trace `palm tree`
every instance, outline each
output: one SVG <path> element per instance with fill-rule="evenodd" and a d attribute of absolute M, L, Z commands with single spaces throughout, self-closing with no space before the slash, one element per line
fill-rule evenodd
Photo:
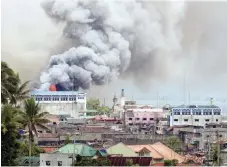
<path fill-rule="evenodd" d="M 10 103 L 15 105 L 16 108 L 17 104 L 17 103 L 22 101 L 28 98 L 29 98 L 29 94 L 30 90 L 28 89 L 27 88 L 27 87 L 29 83 L 29 81 L 27 81 L 21 85 L 19 85 L 16 87 L 15 92 L 12 93 L 11 99 Z"/>
<path fill-rule="evenodd" d="M 11 100 L 12 96 L 12 92 L 15 92 L 17 86 L 20 81 L 18 74 L 15 74 L 13 70 L 6 64 L 8 63 L 2 62 L 1 63 L 1 103 L 5 104 L 9 102 Z"/>
<path fill-rule="evenodd" d="M 16 165 L 15 163 L 15 159 L 17 158 L 19 150 L 20 150 L 20 146 L 16 139 L 19 137 L 18 130 L 23 125 L 19 122 L 21 122 L 20 111 L 10 105 L 7 104 L 2 106 L 1 119 L 1 143 L 2 149 L 1 147 L 2 152 L 2 156 L 1 165 L 5 166 L 9 166 Z"/>
<path fill-rule="evenodd" d="M 31 165 L 31 154 L 32 142 L 34 142 L 34 138 L 33 131 L 37 137 L 38 134 L 36 128 L 36 127 L 40 127 L 45 129 L 49 129 L 44 125 L 50 121 L 44 117 L 49 114 L 47 113 L 49 112 L 40 112 L 40 108 L 41 109 L 38 103 L 35 102 L 34 98 L 30 98 L 24 101 L 24 107 L 25 111 L 23 112 L 24 124 L 27 128 L 28 126 L 29 136 L 29 165 Z"/>

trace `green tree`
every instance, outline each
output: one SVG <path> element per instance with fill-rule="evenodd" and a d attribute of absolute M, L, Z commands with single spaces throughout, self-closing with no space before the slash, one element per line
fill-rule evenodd
<path fill-rule="evenodd" d="M 99 99 L 89 99 L 87 102 L 87 109 L 90 110 L 94 110 L 98 111 L 99 114 L 108 114 L 110 112 L 110 108 L 106 106 L 100 106 L 100 102 Z"/>
<path fill-rule="evenodd" d="M 133 160 L 131 159 L 126 159 L 126 164 L 124 165 L 129 166 L 133 166 Z"/>
<path fill-rule="evenodd" d="M 29 156 L 29 143 L 25 142 L 20 142 L 20 152 L 19 150 L 20 156 Z M 31 156 L 39 156 L 40 154 L 41 153 L 45 153 L 45 151 L 39 147 L 37 146 L 33 143 L 32 142 L 31 152 Z"/>
<path fill-rule="evenodd" d="M 164 160 L 164 166 L 177 166 L 178 162 L 179 161 L 175 159 L 173 160 Z"/>
<path fill-rule="evenodd" d="M 71 143 L 70 137 L 71 136 L 67 135 L 64 142 L 65 145 Z"/>
<path fill-rule="evenodd" d="M 164 144 L 176 152 L 178 152 L 178 153 L 182 151 L 182 141 L 176 136 L 169 136 L 171 137 L 167 137 L 164 141 Z"/>
<path fill-rule="evenodd" d="M 77 156 L 77 160 L 75 164 L 73 165 L 76 166 L 109 166 L 111 165 L 110 161 L 106 158 L 93 159 L 89 157 L 85 157 Z"/>
<path fill-rule="evenodd" d="M 20 81 L 18 74 L 17 74 L 10 68 L 6 62 L 1 62 L 1 102 L 2 104 L 6 104 L 10 102 L 11 101 L 13 92 L 15 92 L 18 84 Z"/>
<path fill-rule="evenodd" d="M 35 103 L 35 102 L 34 98 L 30 98 L 26 100 L 25 99 L 24 106 L 25 107 L 24 110 L 26 110 L 22 113 L 24 126 L 28 127 L 29 135 L 29 157 L 31 157 L 32 142 L 34 142 L 34 138 L 33 131 L 37 137 L 37 132 L 36 127 L 44 128 L 45 129 L 49 129 L 44 125 L 46 124 L 49 122 L 51 122 L 45 117 L 49 114 L 46 112 L 40 112 L 40 107 L 38 103 Z M 31 163 L 31 159 L 29 159 L 29 165 Z"/>
<path fill-rule="evenodd" d="M 25 83 L 21 84 L 21 81 L 19 77 L 19 74 L 17 74 L 8 66 L 6 62 L 1 62 L 1 68 L 2 66 L 1 73 L 1 103 L 4 104 L 10 103 L 16 106 L 18 102 L 20 102 L 25 99 L 28 98 L 28 94 L 30 90 L 27 90 L 27 87 L 29 83 L 27 80 Z"/>
<path fill-rule="evenodd" d="M 220 166 L 222 163 L 222 159 L 220 157 L 220 152 L 218 152 L 218 149 L 219 145 L 218 144 L 214 144 L 216 145 L 212 146 L 211 151 L 211 153 L 213 161 L 213 166 Z"/>
<path fill-rule="evenodd" d="M 100 103 L 99 99 L 89 99 L 87 102 L 87 109 L 90 110 L 98 110 L 99 106 L 100 108 Z"/>
<path fill-rule="evenodd" d="M 15 90 L 16 91 L 12 93 L 11 99 L 10 103 L 15 105 L 15 106 L 22 101 L 28 98 L 29 98 L 29 94 L 30 90 L 28 89 L 27 88 L 27 87 L 29 83 L 29 81 L 26 81 L 26 82 L 20 85 L 21 84 L 18 84 Z"/>
<path fill-rule="evenodd" d="M 18 128 L 22 126 L 20 123 L 20 117 L 19 113 L 21 113 L 18 111 L 10 105 L 4 105 L 2 106 L 1 119 L 1 164 L 3 166 L 10 166 L 17 165 L 15 159 L 18 157 L 20 148 L 20 144 L 17 140 L 17 138 L 19 138 Z"/>

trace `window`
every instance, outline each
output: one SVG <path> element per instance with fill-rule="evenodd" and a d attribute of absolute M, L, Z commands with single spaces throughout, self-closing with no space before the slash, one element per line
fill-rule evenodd
<path fill-rule="evenodd" d="M 46 166 L 50 166 L 50 161 L 46 161 Z"/>
<path fill-rule="evenodd" d="M 185 122 L 188 122 L 188 119 L 184 119 Z"/>
<path fill-rule="evenodd" d="M 201 115 L 201 112 L 196 112 L 196 115 Z"/>
<path fill-rule="evenodd" d="M 131 126 L 134 124 L 130 123 L 128 124 Z"/>
<path fill-rule="evenodd" d="M 180 112 L 174 112 L 174 115 L 180 115 Z"/>
<path fill-rule="evenodd" d="M 195 122 L 199 122 L 199 119 L 195 119 Z"/>
<path fill-rule="evenodd" d="M 214 112 L 214 115 L 220 115 L 220 112 Z"/>
<path fill-rule="evenodd" d="M 129 118 L 129 120 L 132 120 L 132 118 Z"/>
<path fill-rule="evenodd" d="M 58 166 L 62 166 L 62 161 L 58 161 Z"/>
<path fill-rule="evenodd" d="M 143 120 L 147 120 L 147 118 L 143 118 Z"/>
<path fill-rule="evenodd" d="M 154 118 L 150 118 L 150 120 L 154 120 Z"/>
<path fill-rule="evenodd" d="M 219 135 L 220 138 L 222 138 L 222 135 Z"/>
<path fill-rule="evenodd" d="M 136 120 L 140 120 L 140 118 L 136 118 Z"/>
<path fill-rule="evenodd" d="M 179 121 L 177 120 L 179 119 L 174 119 L 175 122 Z"/>
<path fill-rule="evenodd" d="M 139 156 L 145 156 L 145 153 L 143 152 L 139 152 Z"/>
<path fill-rule="evenodd" d="M 205 119 L 205 122 L 209 122 L 210 120 L 209 119 Z"/>
<path fill-rule="evenodd" d="M 217 122 L 220 120 L 216 119 L 216 123 Z"/>

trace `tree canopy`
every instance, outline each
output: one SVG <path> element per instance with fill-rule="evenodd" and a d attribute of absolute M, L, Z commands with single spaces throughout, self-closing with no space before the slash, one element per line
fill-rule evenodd
<path fill-rule="evenodd" d="M 30 150 L 30 155 L 37 155 L 44 151 L 36 146 L 31 141 L 33 138 L 33 132 L 37 134 L 36 130 L 36 126 L 44 128 L 46 123 L 50 121 L 44 118 L 48 114 L 45 112 L 40 112 L 39 104 L 36 104 L 34 99 L 28 97 L 29 90 L 27 87 L 29 83 L 28 81 L 22 84 L 18 74 L 11 69 L 6 62 L 1 62 L 1 102 L 2 106 L 1 119 L 1 130 L 2 136 L 1 140 L 2 152 L 1 166 L 11 166 L 18 165 L 16 160 L 19 156 L 28 155 Z M 19 130 L 25 128 L 27 125 L 29 128 L 29 133 L 30 149 L 29 149 L 27 145 L 20 134 L 19 135 Z M 23 100 L 25 108 L 21 108 L 20 104 Z"/>
<path fill-rule="evenodd" d="M 171 137 L 167 137 L 164 141 L 164 144 L 176 152 L 178 152 L 178 153 L 182 151 L 182 141 L 176 136 L 169 136 Z"/>
<path fill-rule="evenodd" d="M 87 109 L 90 110 L 94 110 L 98 111 L 99 114 L 106 114 L 110 112 L 110 108 L 106 106 L 101 106 L 100 104 L 100 100 L 98 99 L 89 99 L 87 102 Z"/>

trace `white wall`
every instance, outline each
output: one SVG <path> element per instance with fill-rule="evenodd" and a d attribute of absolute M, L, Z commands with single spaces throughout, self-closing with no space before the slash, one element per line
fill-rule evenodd
<path fill-rule="evenodd" d="M 58 161 L 61 161 L 62 162 L 62 166 L 71 166 L 72 162 L 72 158 L 69 158 L 69 154 L 53 153 L 54 154 L 42 153 L 44 154 L 40 154 L 40 166 L 46 166 L 46 161 L 50 161 L 50 166 L 58 166 Z"/>

